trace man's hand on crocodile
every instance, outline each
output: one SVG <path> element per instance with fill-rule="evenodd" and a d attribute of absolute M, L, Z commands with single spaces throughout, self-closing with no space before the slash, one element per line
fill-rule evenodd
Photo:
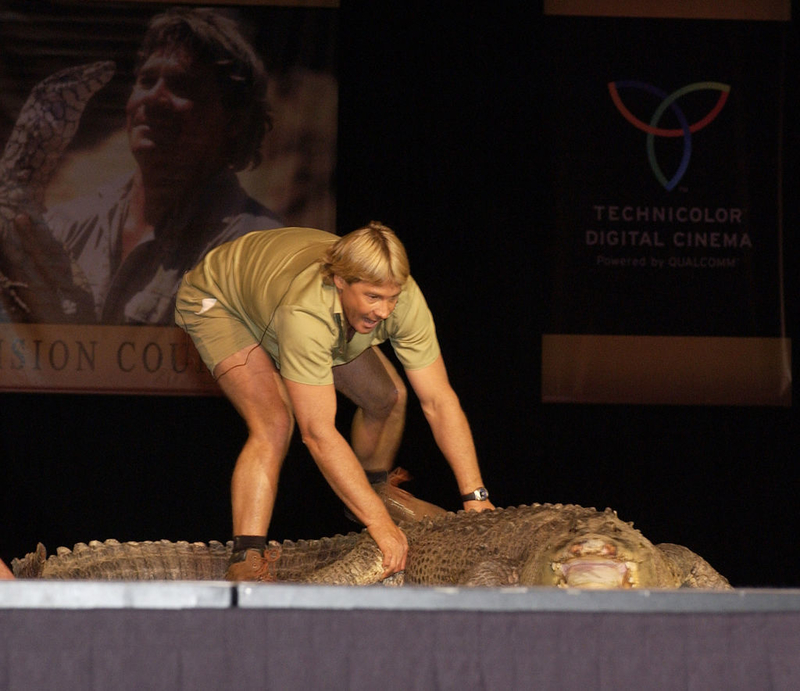
<path fill-rule="evenodd" d="M 495 506 L 488 500 L 478 501 L 480 500 L 471 500 L 463 503 L 464 510 L 469 511 L 473 511 L 480 512 L 490 510 L 494 510 Z"/>
<path fill-rule="evenodd" d="M 408 542 L 404 533 L 389 519 L 387 513 L 387 519 L 371 525 L 366 528 L 379 547 L 383 555 L 382 565 L 384 570 L 381 580 L 389 576 L 405 569 L 408 550 Z"/>

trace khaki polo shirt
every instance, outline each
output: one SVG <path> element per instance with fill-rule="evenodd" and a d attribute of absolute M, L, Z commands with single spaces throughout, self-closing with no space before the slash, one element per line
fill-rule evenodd
<path fill-rule="evenodd" d="M 296 382 L 321 385 L 333 383 L 332 367 L 351 361 L 369 347 L 389 340 L 404 369 L 420 369 L 434 363 L 440 352 L 432 316 L 422 293 L 413 278 L 409 277 L 400 295 L 394 311 L 369 334 L 355 334 L 350 341 L 346 341 L 346 324 L 336 287 L 323 283 L 319 264 L 329 246 L 339 237 L 321 230 L 302 228 L 284 228 L 274 230 L 256 231 L 212 250 L 197 267 L 187 274 L 179 298 L 179 305 L 203 305 L 191 317 L 223 318 L 227 316 L 243 323 L 253 336 L 268 352 L 285 378 Z M 192 300 L 187 300 L 187 291 L 196 291 Z"/>

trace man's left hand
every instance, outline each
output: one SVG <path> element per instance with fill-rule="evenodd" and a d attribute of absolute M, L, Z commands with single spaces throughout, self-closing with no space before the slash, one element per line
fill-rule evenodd
<path fill-rule="evenodd" d="M 488 500 L 481 501 L 477 500 L 472 500 L 464 502 L 463 506 L 465 511 L 471 511 L 469 510 L 480 512 L 488 510 L 494 510 L 496 507 Z"/>

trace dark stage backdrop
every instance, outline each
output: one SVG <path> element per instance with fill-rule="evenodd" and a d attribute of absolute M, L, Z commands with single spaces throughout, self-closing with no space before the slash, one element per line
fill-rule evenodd
<path fill-rule="evenodd" d="M 779 405 L 584 403 L 543 401 L 542 334 L 553 333 L 553 286 L 570 287 L 554 257 L 563 189 L 557 170 L 567 164 L 552 130 L 555 105 L 581 94 L 570 71 L 561 83 L 556 76 L 564 52 L 573 64 L 587 59 L 588 46 L 612 46 L 639 19 L 551 17 L 531 3 L 426 5 L 424 14 L 406 3 L 343 3 L 339 11 L 339 105 L 336 188 L 338 229 L 346 231 L 374 218 L 395 227 L 408 246 L 414 273 L 433 309 L 448 371 L 471 422 L 487 483 L 498 505 L 553 501 L 614 508 L 656 542 L 677 542 L 697 551 L 738 586 L 799 586 L 796 508 L 798 419 L 795 406 Z M 57 395 L 0 393 L 0 449 L 5 479 L 0 510 L 0 556 L 7 561 L 44 542 L 49 549 L 92 539 L 228 539 L 230 530 L 228 478 L 246 432 L 234 411 L 221 397 Z M 270 538 L 313 537 L 352 529 L 300 442 L 294 443 L 287 458 Z M 674 76 L 623 75 L 611 70 L 603 82 L 606 113 L 601 121 L 627 142 L 630 180 L 641 185 L 659 185 L 647 159 L 646 133 L 633 127 L 613 105 L 607 83 L 634 77 L 670 92 L 704 80 L 726 82 L 721 75 L 687 76 L 692 58 L 682 40 Z M 398 464 L 410 469 L 412 492 L 450 509 L 458 508 L 456 487 L 413 400 Z M 776 202 L 782 205 L 785 229 L 797 228 L 797 128 L 788 119 L 783 124 L 783 181 Z M 797 321 L 797 241 L 788 230 L 783 239 L 786 336 L 791 337 Z M 786 42 L 786 103 L 797 98 L 797 32 L 794 24 L 765 22 L 755 30 Z M 696 133 L 697 146 L 714 134 L 735 98 L 732 92 L 715 121 Z M 776 170 L 762 161 L 748 173 L 750 179 L 774 185 Z M 551 33 L 566 26 L 568 39 L 579 25 L 583 39 L 570 50 Z M 695 150 L 686 176 L 716 165 Z M 574 128 L 586 128 L 600 116 L 576 110 Z M 774 284 L 763 293 L 760 277 L 751 294 L 769 303 L 774 299 Z M 702 22 L 691 30 L 699 43 L 716 24 Z M 709 319 L 719 321 L 724 295 L 709 304 Z M 675 171 L 661 154 L 656 158 L 669 179 Z M 750 79 L 747 62 L 732 54 L 741 73 Z M 589 307 L 603 299 L 585 286 Z M 695 315 L 700 308 L 689 295 L 684 308 Z M 739 35 L 737 19 L 724 29 Z M 670 314 L 680 314 L 681 304 L 674 299 Z M 342 424 L 352 412 L 342 403 Z"/>

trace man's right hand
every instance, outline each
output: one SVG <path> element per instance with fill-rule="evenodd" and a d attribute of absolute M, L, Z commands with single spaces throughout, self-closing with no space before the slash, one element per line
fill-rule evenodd
<path fill-rule="evenodd" d="M 384 572 L 380 579 L 385 579 L 393 574 L 405 569 L 408 549 L 408 543 L 405 535 L 386 514 L 386 519 L 367 526 L 368 531 L 379 547 L 383 555 L 383 564 Z"/>

